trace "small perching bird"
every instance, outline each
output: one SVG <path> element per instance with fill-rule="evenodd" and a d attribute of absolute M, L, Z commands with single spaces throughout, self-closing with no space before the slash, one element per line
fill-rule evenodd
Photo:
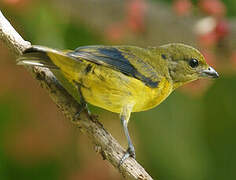
<path fill-rule="evenodd" d="M 119 113 L 122 124 L 128 143 L 128 149 L 120 161 L 120 165 L 130 156 L 135 158 L 135 150 L 128 132 L 128 123 L 130 118 L 131 112 L 136 112 L 148 110 L 158 105 L 169 96 L 172 91 L 186 83 L 205 77 L 218 78 L 218 73 L 206 63 L 205 59 L 201 53 L 193 47 L 179 43 L 174 43 L 157 47 L 143 48 L 132 46 L 88 46 L 80 47 L 74 50 L 63 50 L 63 51 L 41 46 L 34 46 L 25 50 L 23 54 L 18 60 L 18 65 L 28 65 L 46 67 L 52 69 L 58 69 L 74 86 L 78 88 L 78 92 L 83 102 L 84 108 L 87 108 L 86 103 L 87 102 L 112 112 Z"/>

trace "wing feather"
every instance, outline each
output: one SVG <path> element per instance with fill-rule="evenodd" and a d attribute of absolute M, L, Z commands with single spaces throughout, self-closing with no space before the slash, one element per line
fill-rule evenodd
<path fill-rule="evenodd" d="M 137 51 L 137 47 L 129 46 L 87 46 L 83 47 L 80 47 L 76 49 L 76 50 L 72 52 L 68 52 L 67 55 L 77 59 L 83 59 L 94 63 L 99 65 L 103 65 L 109 67 L 113 69 L 121 72 L 127 75 L 135 78 L 138 79 L 150 87 L 153 88 L 157 87 L 160 80 L 160 77 L 157 76 L 157 73 L 153 67 L 142 59 L 136 54 L 133 52 L 140 52 L 138 51 Z M 148 58 L 148 53 L 147 56 Z"/>

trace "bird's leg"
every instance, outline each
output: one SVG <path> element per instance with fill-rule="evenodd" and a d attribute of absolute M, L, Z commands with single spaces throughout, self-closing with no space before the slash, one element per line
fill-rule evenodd
<path fill-rule="evenodd" d="M 89 117 L 90 119 L 92 117 L 91 113 L 88 108 L 88 106 L 82 94 L 81 90 L 81 86 L 78 84 L 77 83 L 77 87 L 80 98 L 81 109 L 76 113 L 75 118 L 76 119 L 78 119 L 82 111 L 86 110 L 87 114 Z"/>
<path fill-rule="evenodd" d="M 128 142 L 128 147 L 120 162 L 120 165 L 122 165 L 125 160 L 129 157 L 131 157 L 135 158 L 135 150 L 132 142 L 128 131 L 128 126 L 127 121 L 124 117 L 123 119 L 124 116 L 121 116 L 121 120 L 122 124 L 125 134 L 126 137 Z"/>
<path fill-rule="evenodd" d="M 129 120 L 133 105 L 129 105 L 125 107 L 124 106 L 123 110 L 120 115 L 121 122 L 128 142 L 128 147 L 124 155 L 123 156 L 120 161 L 119 166 L 121 166 L 126 159 L 130 157 L 136 158 L 135 157 L 135 149 L 131 140 L 128 129 L 128 124 Z"/>

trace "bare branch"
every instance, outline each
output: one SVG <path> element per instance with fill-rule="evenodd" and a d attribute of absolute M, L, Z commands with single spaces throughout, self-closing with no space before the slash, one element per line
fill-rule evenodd
<path fill-rule="evenodd" d="M 89 136 L 103 158 L 108 160 L 114 167 L 118 169 L 118 164 L 120 160 L 124 153 L 124 150 L 114 138 L 106 131 L 101 123 L 95 118 L 92 120 L 90 120 L 85 112 L 81 113 L 80 119 L 75 119 L 75 114 L 79 111 L 81 107 L 79 103 L 62 87 L 53 74 L 50 70 L 46 68 L 32 67 L 25 66 L 31 73 L 33 77 L 39 81 L 42 88 L 46 89 L 49 94 L 53 100 L 69 121 L 70 120 L 75 123 L 79 128 L 83 129 L 86 135 Z M 0 37 L 3 41 L 13 52 L 16 56 L 21 55 L 23 51 L 31 46 L 31 43 L 26 41 L 19 35 L 0 11 Z M 152 180 L 151 176 L 146 172 L 142 166 L 138 164 L 136 160 L 129 158 L 124 163 L 120 169 L 119 169 L 123 176 L 127 179 Z"/>

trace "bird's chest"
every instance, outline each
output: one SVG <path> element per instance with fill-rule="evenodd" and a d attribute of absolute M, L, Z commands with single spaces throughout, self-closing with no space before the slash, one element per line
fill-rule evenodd
<path fill-rule="evenodd" d="M 172 84 L 165 78 L 163 78 L 159 83 L 157 88 L 153 88 L 145 87 L 142 91 L 138 91 L 136 95 L 137 96 L 137 100 L 133 110 L 134 112 L 143 111 L 156 107 L 158 105 L 168 97 L 172 91 Z"/>

